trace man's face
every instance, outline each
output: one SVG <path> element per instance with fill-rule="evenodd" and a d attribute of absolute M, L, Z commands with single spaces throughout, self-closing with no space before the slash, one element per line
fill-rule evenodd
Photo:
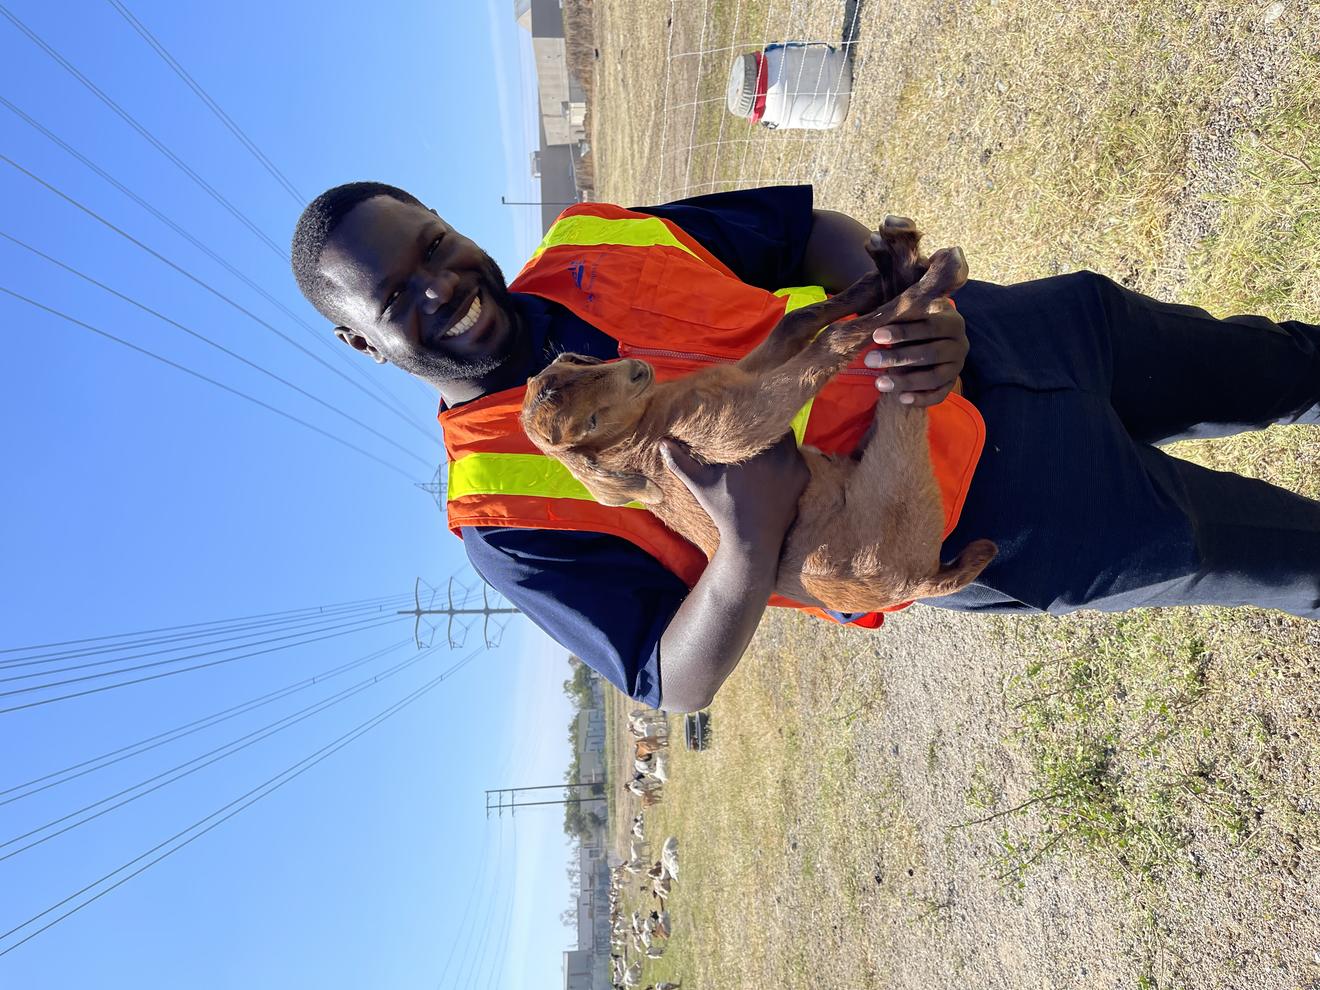
<path fill-rule="evenodd" d="M 481 384 L 512 357 L 519 335 L 519 323 L 501 271 L 487 254 L 424 207 L 377 195 L 358 204 L 341 220 L 321 254 L 321 270 L 335 286 L 337 317 L 345 324 L 335 330 L 340 339 L 380 361 L 388 361 L 448 393 L 455 383 Z"/>

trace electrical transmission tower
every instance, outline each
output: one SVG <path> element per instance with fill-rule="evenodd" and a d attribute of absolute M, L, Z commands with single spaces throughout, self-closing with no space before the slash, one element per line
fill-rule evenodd
<path fill-rule="evenodd" d="M 446 501 L 447 481 L 444 475 L 444 464 L 437 466 L 434 476 L 430 482 L 417 482 L 415 486 L 431 495 L 435 501 L 438 509 L 444 512 Z"/>
<path fill-rule="evenodd" d="M 499 645 L 507 620 L 496 620 L 494 637 L 491 631 L 491 617 L 517 614 L 520 610 L 511 606 L 500 607 L 491 605 L 486 584 L 481 584 L 481 607 L 468 607 L 463 599 L 456 603 L 454 595 L 454 579 L 451 575 L 448 585 L 448 601 L 445 607 L 434 607 L 435 589 L 431 588 L 429 607 L 423 608 L 420 602 L 420 586 L 422 581 L 419 577 L 415 583 L 415 608 L 396 611 L 400 615 L 411 615 L 415 617 L 414 635 L 418 650 L 426 648 L 419 637 L 423 616 L 447 616 L 447 638 L 451 649 L 459 649 L 463 644 L 463 639 L 455 639 L 454 624 L 456 618 L 462 623 L 469 617 L 481 616 L 484 642 L 487 648 L 494 648 Z"/>
<path fill-rule="evenodd" d="M 579 804 L 606 800 L 603 781 L 592 781 L 573 784 L 564 782 L 553 784 L 511 788 L 489 789 L 485 791 L 485 807 L 487 819 L 494 810 L 501 818 L 504 810 L 509 810 L 512 815 L 516 813 L 516 809 L 534 806 Z M 522 792 L 555 789 L 567 791 L 574 788 L 595 788 L 591 796 L 583 797 L 566 795 L 558 800 L 529 801 L 519 799 Z"/>

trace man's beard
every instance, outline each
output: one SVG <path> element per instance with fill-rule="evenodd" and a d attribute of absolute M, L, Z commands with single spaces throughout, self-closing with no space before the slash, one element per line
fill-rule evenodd
<path fill-rule="evenodd" d="M 494 260 L 487 257 L 483 265 L 479 284 L 484 294 L 515 326 L 498 350 L 490 353 L 459 358 L 446 353 L 429 349 L 416 352 L 405 357 L 396 354 L 392 359 L 402 370 L 433 384 L 456 381 L 477 382 L 492 376 L 507 364 L 516 354 L 521 343 L 516 324 L 517 314 L 503 273 Z"/>

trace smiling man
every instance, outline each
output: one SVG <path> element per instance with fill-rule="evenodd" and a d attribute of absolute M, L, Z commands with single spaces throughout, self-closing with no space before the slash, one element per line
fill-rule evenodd
<path fill-rule="evenodd" d="M 792 436 L 754 459 L 734 466 L 699 465 L 678 445 L 666 445 L 667 461 L 714 520 L 722 539 L 710 563 L 636 506 L 599 506 L 523 437 L 516 418 L 525 383 L 565 350 L 601 359 L 636 356 L 672 374 L 747 352 L 787 309 L 843 288 L 872 267 L 862 223 L 813 206 L 810 186 L 744 190 L 631 210 L 586 203 L 565 212 L 511 287 L 488 255 L 408 193 L 379 183 L 355 183 L 329 190 L 307 207 L 295 233 L 292 255 L 298 285 L 347 345 L 376 361 L 393 363 L 438 388 L 450 465 L 449 520 L 478 572 L 546 631 L 637 700 L 676 711 L 702 708 L 736 666 L 767 604 L 778 556 L 806 476 Z M 1088 272 L 1008 287 L 974 281 L 921 319 L 877 330 L 877 347 L 824 391 L 797 426 L 800 441 L 845 454 L 860 440 L 876 397 L 930 407 L 932 451 L 946 504 L 946 560 L 981 536 L 996 541 L 1001 553 L 972 587 L 929 604 L 960 610 L 1014 612 L 1193 604 L 1253 604 L 1320 617 L 1320 504 L 1260 482 L 1204 469 L 1165 454 L 1158 444 L 1288 423 L 1320 423 L 1320 327 L 1247 317 L 1218 321 L 1199 309 L 1159 303 Z M 881 615 L 821 615 L 874 629 Z M 949 397 L 960 374 L 965 397 Z"/>
<path fill-rule="evenodd" d="M 390 362 L 437 388 L 451 406 L 513 383 L 509 369 L 528 360 L 527 337 L 501 270 L 487 254 L 405 193 L 391 190 L 357 202 L 357 187 L 346 187 L 339 199 L 317 200 L 323 209 L 305 214 L 304 225 L 320 219 L 316 236 L 302 226 L 294 252 L 294 268 L 300 285 L 319 310 L 339 323 L 334 332 L 342 341 L 380 363 Z M 432 265 L 435 277 L 418 279 Z"/>

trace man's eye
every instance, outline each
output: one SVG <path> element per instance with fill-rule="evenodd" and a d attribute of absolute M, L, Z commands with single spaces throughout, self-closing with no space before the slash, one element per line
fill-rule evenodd
<path fill-rule="evenodd" d="M 425 260 L 429 261 L 437 249 L 443 239 L 443 235 L 437 237 L 432 241 L 425 254 Z"/>

